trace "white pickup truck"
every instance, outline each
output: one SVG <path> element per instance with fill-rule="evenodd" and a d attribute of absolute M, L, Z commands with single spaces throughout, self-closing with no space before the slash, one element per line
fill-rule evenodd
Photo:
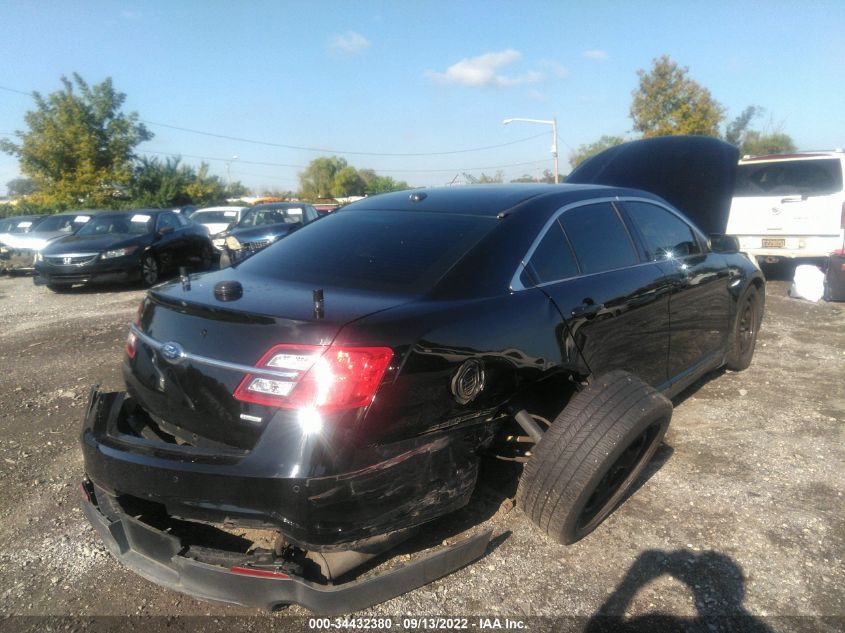
<path fill-rule="evenodd" d="M 762 262 L 775 263 L 784 258 L 796 259 L 826 258 L 835 250 L 843 247 L 845 224 L 845 189 L 842 184 L 845 170 L 845 152 L 838 150 L 745 157 L 739 161 L 736 184 L 726 233 L 737 236 L 741 250 L 755 256 Z"/>

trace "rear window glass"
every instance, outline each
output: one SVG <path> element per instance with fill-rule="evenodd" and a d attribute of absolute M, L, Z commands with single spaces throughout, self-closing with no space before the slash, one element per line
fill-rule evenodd
<path fill-rule="evenodd" d="M 323 286 L 386 291 L 415 294 L 428 290 L 496 224 L 495 218 L 418 212 L 357 210 L 331 214 L 297 231 L 239 265 L 244 271 L 277 279 L 313 284 L 315 288 Z"/>
<path fill-rule="evenodd" d="M 265 225 L 280 224 L 284 223 L 293 224 L 303 222 L 303 207 L 292 207 L 288 208 L 254 209 L 247 211 L 238 224 L 239 227 L 253 227 Z"/>
<path fill-rule="evenodd" d="M 573 254 L 559 224 L 556 220 L 540 241 L 530 259 L 527 267 L 531 276 L 538 283 L 545 283 L 577 276 L 578 268 Z"/>
<path fill-rule="evenodd" d="M 840 159 L 811 159 L 754 164 L 738 165 L 735 196 L 749 197 L 803 195 L 824 195 L 840 192 L 843 188 L 843 178 Z"/>
<path fill-rule="evenodd" d="M 210 211 L 206 212 L 197 212 L 191 218 L 194 222 L 202 224 L 229 224 L 237 220 L 237 211 Z"/>
<path fill-rule="evenodd" d="M 638 263 L 638 258 L 625 228 L 612 205 L 608 203 L 600 203 L 574 208 L 563 213 L 560 217 L 561 223 L 575 252 L 582 274 L 594 273 L 621 268 Z"/>

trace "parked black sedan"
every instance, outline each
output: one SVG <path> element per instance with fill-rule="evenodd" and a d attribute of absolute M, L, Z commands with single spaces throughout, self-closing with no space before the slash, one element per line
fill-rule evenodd
<path fill-rule="evenodd" d="M 53 290 L 60 291 L 74 284 L 86 284 L 90 282 L 115 282 L 140 281 L 146 285 L 153 285 L 167 272 L 181 266 L 199 265 L 204 270 L 211 266 L 213 255 L 211 242 L 204 228 L 169 210 L 153 209 L 130 210 L 98 214 L 73 235 L 61 238 L 47 246 L 37 257 L 35 284 L 45 284 Z"/>
<path fill-rule="evenodd" d="M 257 205 L 242 213 L 239 221 L 232 228 L 214 237 L 215 246 L 226 251 L 231 262 L 237 262 L 259 251 L 319 217 L 317 212 L 312 205 L 303 203 L 269 203 Z"/>
<path fill-rule="evenodd" d="M 197 277 L 190 286 L 169 283 L 149 291 L 126 343 L 125 392 L 93 392 L 82 435 L 85 513 L 116 557 L 148 579 L 203 598 L 267 607 L 294 602 L 325 613 L 350 612 L 418 586 L 481 556 L 491 533 L 480 533 L 404 568 L 348 583 L 350 571 L 413 533 L 414 528 L 464 506 L 477 485 L 483 455 L 525 463 L 516 499 L 528 518 L 554 540 L 568 544 L 589 534 L 620 504 L 662 441 L 673 411 L 670 398 L 716 367 L 741 370 L 750 364 L 762 315 L 765 283 L 759 269 L 724 233 L 737 161 L 736 148 L 704 137 L 672 137 L 623 145 L 587 161 L 566 185 L 478 186 L 417 190 L 370 197 L 307 226 L 235 267 Z"/>

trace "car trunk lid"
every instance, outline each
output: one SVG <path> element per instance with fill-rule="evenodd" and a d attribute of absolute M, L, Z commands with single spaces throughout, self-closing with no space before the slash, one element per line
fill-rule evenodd
<path fill-rule="evenodd" d="M 172 283 L 150 292 L 136 328 L 139 333 L 125 373 L 130 392 L 139 400 L 142 407 L 178 438 L 196 445 L 212 442 L 249 450 L 254 445 L 266 423 L 276 411 L 264 405 L 240 401 L 232 395 L 247 373 L 246 368 L 255 366 L 265 353 L 275 345 L 328 346 L 343 326 L 362 317 L 405 302 L 408 297 L 369 294 L 358 291 L 353 295 L 342 290 L 324 289 L 323 317 L 316 316 L 312 288 L 299 284 L 241 274 L 236 277 L 242 288 L 242 296 L 234 301 L 221 301 L 215 297 L 214 286 L 232 276 L 231 269 L 193 278 L 188 286 Z"/>

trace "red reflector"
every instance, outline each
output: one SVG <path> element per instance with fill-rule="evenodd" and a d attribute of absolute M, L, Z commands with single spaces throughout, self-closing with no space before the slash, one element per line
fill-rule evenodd
<path fill-rule="evenodd" d="M 127 356 L 131 359 L 135 358 L 136 351 L 136 347 L 137 337 L 132 331 L 128 334 L 124 349 Z"/>
<path fill-rule="evenodd" d="M 252 568 L 239 566 L 230 566 L 229 571 L 242 575 L 267 578 L 284 579 L 288 579 L 291 577 L 285 573 L 279 572 Z"/>
<path fill-rule="evenodd" d="M 311 408 L 322 411 L 357 408 L 370 405 L 393 356 L 392 349 L 385 347 L 366 347 L 277 345 L 270 349 L 258 362 L 256 367 L 289 374 L 285 377 L 277 377 L 260 374 L 247 374 L 234 392 L 234 397 L 238 400 L 282 408 Z"/>

